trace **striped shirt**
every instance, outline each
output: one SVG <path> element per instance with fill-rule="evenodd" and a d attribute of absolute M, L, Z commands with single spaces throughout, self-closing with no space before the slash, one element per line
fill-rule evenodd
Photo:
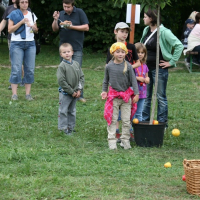
<path fill-rule="evenodd" d="M 125 92 L 129 87 L 132 87 L 135 95 L 139 94 L 138 86 L 134 71 L 133 70 L 131 64 L 130 65 L 127 61 L 127 71 L 124 75 L 123 73 L 124 67 L 124 62 L 123 62 L 119 64 L 115 64 L 112 59 L 106 66 L 105 71 L 102 90 L 105 92 L 109 91 L 108 90 L 109 85 L 110 86 L 115 90 L 119 92 L 121 91 Z"/>

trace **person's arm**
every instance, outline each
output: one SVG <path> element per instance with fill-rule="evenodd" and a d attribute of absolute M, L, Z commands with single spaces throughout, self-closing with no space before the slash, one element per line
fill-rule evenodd
<path fill-rule="evenodd" d="M 105 73 L 103 83 L 101 96 L 103 100 L 107 99 L 108 84 L 109 77 L 108 74 L 108 70 L 106 66 L 105 71 Z"/>
<path fill-rule="evenodd" d="M 108 91 L 108 87 L 109 79 L 108 67 L 106 65 L 105 72 L 103 83 L 102 90 L 103 92 L 107 92 Z"/>
<path fill-rule="evenodd" d="M 32 25 L 31 26 L 28 22 L 27 27 L 31 27 L 34 33 L 38 33 L 38 30 L 36 22 L 32 22 L 35 24 Z"/>
<path fill-rule="evenodd" d="M 107 92 L 103 92 L 102 91 L 101 96 L 103 100 L 107 99 Z"/>
<path fill-rule="evenodd" d="M 54 20 L 52 24 L 52 29 L 55 33 L 56 32 L 59 30 L 58 21 L 60 15 L 59 11 L 54 11 L 53 16 Z"/>
<path fill-rule="evenodd" d="M 132 85 L 134 93 L 134 95 L 135 95 L 133 99 L 132 98 L 133 103 L 137 103 L 139 100 L 139 91 L 137 81 L 135 74 L 131 68 L 129 75 L 130 75 L 130 78 Z"/>
<path fill-rule="evenodd" d="M 74 26 L 76 25 L 71 24 L 68 28 L 73 30 L 80 31 L 89 31 L 89 25 L 88 24 L 80 25 Z"/>
<path fill-rule="evenodd" d="M 107 53 L 106 63 L 107 65 L 112 58 L 112 55 L 110 53 L 110 48 L 108 48 Z"/>
<path fill-rule="evenodd" d="M 69 29 L 75 30 L 78 31 L 89 31 L 89 25 L 88 24 L 78 25 L 73 25 L 71 21 L 65 21 L 60 24 L 62 25 L 67 25 L 65 27 Z"/>
<path fill-rule="evenodd" d="M 162 68 L 165 68 L 175 65 L 175 64 L 179 59 L 181 55 L 184 48 L 183 44 L 181 42 L 170 30 L 166 30 L 164 34 L 166 36 L 164 36 L 169 45 L 173 47 L 174 49 L 171 60 L 167 61 L 165 61 L 161 60 L 159 66 L 162 66 Z"/>
<path fill-rule="evenodd" d="M 22 19 L 21 21 L 14 25 L 14 23 L 10 18 L 9 20 L 8 27 L 8 31 L 10 34 L 14 32 L 21 26 L 24 24 L 29 22 L 30 21 L 26 18 Z"/>
<path fill-rule="evenodd" d="M 140 65 L 141 67 L 141 63 L 138 57 L 137 51 L 134 44 L 131 44 L 132 52 L 133 63 L 132 68 L 134 69 L 139 67 Z"/>
<path fill-rule="evenodd" d="M 129 71 L 129 79 L 132 85 L 130 85 L 134 88 L 133 89 L 135 95 L 139 95 L 139 93 L 137 81 L 135 74 L 132 69 L 130 70 Z"/>
<path fill-rule="evenodd" d="M 137 81 L 141 82 L 145 82 L 145 78 L 143 77 L 136 76 Z"/>
<path fill-rule="evenodd" d="M 148 71 L 145 75 L 145 83 L 148 84 L 149 84 L 150 80 L 148 76 Z"/>
<path fill-rule="evenodd" d="M 37 23 L 33 23 L 35 24 L 31 26 L 32 29 L 34 33 L 38 33 L 38 30 Z"/>
<path fill-rule="evenodd" d="M 32 28 L 33 32 L 37 34 L 38 33 L 38 29 L 37 24 L 36 22 L 38 18 L 36 17 L 34 13 L 32 13 L 33 25 L 30 25 L 30 23 L 27 24 L 27 26 Z"/>
<path fill-rule="evenodd" d="M 137 68 L 142 65 L 141 64 L 141 63 L 139 59 L 137 60 L 136 60 L 134 64 L 132 66 L 133 69 Z"/>
<path fill-rule="evenodd" d="M 0 36 L 2 31 L 5 27 L 7 22 L 5 19 L 3 19 L 0 24 Z"/>

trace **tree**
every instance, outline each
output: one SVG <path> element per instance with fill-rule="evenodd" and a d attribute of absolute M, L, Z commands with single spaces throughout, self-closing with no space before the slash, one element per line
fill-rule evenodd
<path fill-rule="evenodd" d="M 160 8 L 163 9 L 166 5 L 170 5 L 171 1 L 169 0 L 150 0 L 152 1 L 146 0 L 137 0 L 137 4 L 138 3 L 142 4 L 141 5 L 141 8 L 144 8 L 145 11 L 149 9 L 149 8 L 153 9 L 157 9 L 158 13 L 157 20 L 157 49 L 156 56 L 157 54 L 156 61 L 156 69 L 155 86 L 152 101 L 152 107 L 150 120 L 150 124 L 154 123 L 153 122 L 154 117 L 155 113 L 156 98 L 157 92 L 158 81 L 159 63 L 159 35 L 160 17 Z M 122 6 L 125 2 L 127 4 L 129 3 L 136 4 L 136 1 L 136 0 L 114 0 L 112 1 L 115 1 L 115 5 L 116 4 L 120 2 Z"/>
<path fill-rule="evenodd" d="M 114 27 L 117 22 L 124 21 L 126 17 L 126 3 L 132 1 L 114 0 L 117 2 L 115 8 L 112 0 L 75 0 L 76 4 L 75 3 L 76 7 L 82 8 L 86 13 L 89 20 L 89 24 L 90 28 L 89 32 L 85 33 L 84 47 L 86 47 L 90 50 L 95 51 L 106 51 L 109 46 L 115 41 L 113 31 Z M 55 40 L 58 34 L 53 32 L 51 26 L 53 19 L 52 15 L 55 10 L 62 10 L 62 0 L 32 0 L 30 5 L 31 9 L 36 15 L 38 19 L 37 22 L 38 27 L 40 36 L 51 44 L 58 44 L 59 40 Z M 162 20 L 166 27 L 169 28 L 179 39 L 181 36 L 184 22 L 190 14 L 193 11 L 200 8 L 200 0 L 171 0 L 171 4 L 176 6 L 176 11 L 175 13 L 174 8 L 166 3 L 165 9 L 162 10 Z M 136 25 L 135 36 L 135 41 L 138 42 L 141 37 L 141 33 L 144 27 L 142 23 L 141 25 Z M 137 0 L 136 3 L 141 3 L 141 0 Z M 151 2 L 152 6 L 154 4 L 152 0 Z"/>

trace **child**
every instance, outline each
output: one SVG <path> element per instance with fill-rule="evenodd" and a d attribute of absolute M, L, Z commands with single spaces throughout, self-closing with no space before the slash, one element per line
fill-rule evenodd
<path fill-rule="evenodd" d="M 186 28 L 183 34 L 184 34 L 184 38 L 182 42 L 184 46 L 185 49 L 187 49 L 188 41 L 188 37 L 190 33 L 194 27 L 195 23 L 194 20 L 190 19 L 187 19 L 185 23 L 186 24 Z"/>
<path fill-rule="evenodd" d="M 135 45 L 127 42 L 126 41 L 128 37 L 128 35 L 131 29 L 130 28 L 127 24 L 123 22 L 118 22 L 120 23 L 117 23 L 114 30 L 115 38 L 117 42 L 121 42 L 125 44 L 128 50 L 128 54 L 125 56 L 125 60 L 129 62 L 132 66 L 134 68 L 136 68 L 140 66 L 140 62 L 138 58 L 136 48 L 135 50 Z M 106 63 L 108 63 L 112 58 L 112 54 L 111 56 L 110 51 L 108 48 L 107 57 Z"/>
<path fill-rule="evenodd" d="M 121 109 L 122 127 L 121 145 L 126 149 L 131 149 L 129 138 L 130 138 L 129 128 L 130 130 L 130 119 L 134 114 L 136 110 L 132 104 L 136 103 L 139 99 L 139 93 L 136 78 L 132 68 L 131 64 L 125 61 L 125 56 L 128 52 L 126 45 L 120 42 L 117 42 L 112 45 L 109 52 L 113 55 L 113 59 L 107 64 L 105 70 L 105 74 L 103 84 L 103 92 L 101 93 L 102 99 L 107 99 L 105 106 L 104 117 L 108 124 L 107 128 L 108 132 L 108 143 L 110 149 L 117 149 L 116 128 L 116 124 L 118 117 L 119 112 L 119 108 Z M 108 88 L 109 84 L 109 91 L 107 94 Z M 130 88 L 133 87 L 133 89 Z"/>
<path fill-rule="evenodd" d="M 60 55 L 63 59 L 58 68 L 57 73 L 57 78 L 59 86 L 59 103 L 58 124 L 58 129 L 63 131 L 68 135 L 72 135 L 73 132 L 75 132 L 74 127 L 75 127 L 76 117 L 76 102 L 78 97 L 79 99 L 84 83 L 84 75 L 81 68 L 80 69 L 79 63 L 73 60 L 72 61 L 73 50 L 72 46 L 68 43 L 63 43 L 60 47 L 59 49 Z"/>
<path fill-rule="evenodd" d="M 133 69 L 138 67 L 140 66 L 140 62 L 138 58 L 136 49 L 134 44 L 128 43 L 126 41 L 128 37 L 128 35 L 131 29 L 130 28 L 127 24 L 123 22 L 118 22 L 120 23 L 117 23 L 114 30 L 115 38 L 118 41 L 116 42 L 121 42 L 125 44 L 126 45 L 128 50 L 128 54 L 125 56 L 125 60 L 129 62 L 132 66 Z M 116 134 L 119 134 L 119 121 L 121 120 L 120 113 L 119 114 L 118 121 L 116 125 Z M 109 50 L 108 50 L 106 63 L 107 63 L 112 59 L 112 55 L 111 55 Z M 133 141 L 134 139 L 133 140 L 132 130 L 130 130 L 130 134 L 131 134 L 130 140 Z M 117 141 L 120 142 L 120 141 L 121 140 Z"/>
<path fill-rule="evenodd" d="M 147 51 L 145 45 L 141 43 L 136 43 L 135 45 L 139 59 L 141 63 L 141 66 L 135 69 L 136 78 L 138 82 L 139 94 L 139 100 L 137 103 L 137 110 L 134 116 L 134 118 L 136 118 L 140 121 L 142 121 L 142 115 L 143 107 L 146 96 L 147 88 L 146 84 L 150 83 L 149 82 L 148 71 L 149 71 L 147 65 L 145 64 L 147 57 Z"/>

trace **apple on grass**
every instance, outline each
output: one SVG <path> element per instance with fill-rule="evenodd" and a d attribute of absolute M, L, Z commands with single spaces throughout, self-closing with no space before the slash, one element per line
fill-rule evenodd
<path fill-rule="evenodd" d="M 183 182 L 184 181 L 186 181 L 186 178 L 184 174 L 182 177 Z"/>

